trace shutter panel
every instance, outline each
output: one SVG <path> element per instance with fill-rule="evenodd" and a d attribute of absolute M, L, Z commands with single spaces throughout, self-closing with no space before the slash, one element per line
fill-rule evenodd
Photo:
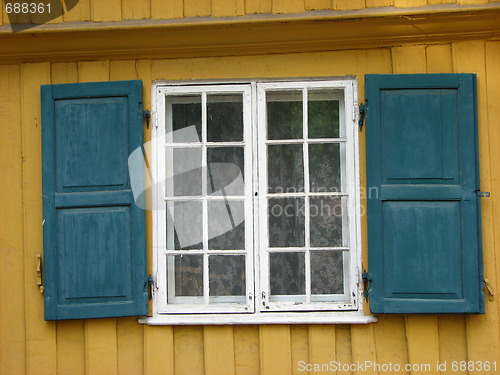
<path fill-rule="evenodd" d="M 368 250 L 369 254 L 370 306 L 372 313 L 484 313 L 484 303 L 482 291 L 482 263 L 479 198 L 474 193 L 479 190 L 477 139 L 476 92 L 476 77 L 472 74 L 424 74 L 420 75 L 366 75 L 367 118 L 366 137 L 368 200 Z"/>
<path fill-rule="evenodd" d="M 128 157 L 132 151 L 143 144 L 142 111 L 142 81 L 107 82 L 47 85 L 41 87 L 42 101 L 44 273 L 45 320 L 52 320 L 147 315 L 147 295 L 145 211 L 135 205 L 130 183 L 128 168 Z"/>

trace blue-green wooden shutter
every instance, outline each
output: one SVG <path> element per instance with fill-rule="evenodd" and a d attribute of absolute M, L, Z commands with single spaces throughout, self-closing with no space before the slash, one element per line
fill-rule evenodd
<path fill-rule="evenodd" d="M 366 136 L 368 212 L 369 294 L 371 312 L 376 313 L 483 313 L 481 236 L 479 199 L 475 193 L 479 190 L 476 100 L 476 77 L 472 74 L 417 74 L 413 75 L 366 75 L 367 121 Z"/>
<path fill-rule="evenodd" d="M 147 315 L 145 211 L 135 205 L 130 182 L 128 167 L 128 157 L 132 151 L 143 144 L 142 99 L 142 82 L 129 81 L 44 85 L 41 89 L 42 101 L 43 225 L 44 241 L 44 284 L 45 320 L 54 320 Z"/>

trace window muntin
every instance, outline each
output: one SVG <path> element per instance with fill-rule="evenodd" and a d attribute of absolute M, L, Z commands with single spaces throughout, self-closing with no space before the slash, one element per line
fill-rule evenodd
<path fill-rule="evenodd" d="M 349 80 L 335 81 L 259 83 L 235 85 L 159 86 L 157 100 L 159 123 L 157 137 L 163 132 L 165 154 L 153 152 L 163 162 L 165 174 L 174 176 L 165 183 L 165 200 L 169 217 L 157 215 L 159 234 L 162 226 L 167 234 L 163 245 L 156 240 L 158 285 L 155 312 L 160 313 L 268 312 L 276 311 L 357 310 L 359 290 L 356 279 L 359 254 L 357 250 L 359 217 L 355 214 L 359 210 L 354 133 L 346 129 L 346 113 L 352 110 L 354 94 L 353 82 Z M 243 228 L 234 228 L 224 241 L 212 235 L 220 231 L 211 216 L 217 217 L 225 209 L 244 217 Z M 182 248 L 175 234 L 178 226 L 181 232 L 187 232 L 202 240 Z M 239 171 L 244 178 L 243 187 L 231 183 Z M 176 205 L 192 205 L 183 213 Z M 291 215 L 273 215 L 272 208 Z M 234 172 L 224 168 L 224 164 L 234 166 Z M 190 168 L 201 160 L 202 168 Z M 219 126 L 224 122 L 236 125 L 232 126 Z M 217 171 L 217 164 L 223 168 Z"/>

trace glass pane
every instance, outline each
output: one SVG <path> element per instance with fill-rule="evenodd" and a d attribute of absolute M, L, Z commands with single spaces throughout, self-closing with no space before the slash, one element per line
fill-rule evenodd
<path fill-rule="evenodd" d="M 208 201 L 208 245 L 209 249 L 220 250 L 241 250 L 245 249 L 245 209 L 243 201 Z"/>
<path fill-rule="evenodd" d="M 325 143 L 321 144 L 309 144 L 309 162 L 310 184 L 310 192 L 341 192 L 341 185 L 340 146 L 341 145 L 333 143 Z"/>
<path fill-rule="evenodd" d="M 298 91 L 286 91 L 272 92 L 268 91 L 266 94 L 267 102 L 267 137 L 269 140 L 286 139 L 299 139 L 303 137 L 303 115 L 302 92 Z"/>
<path fill-rule="evenodd" d="M 167 246 L 168 250 L 180 250 L 203 249 L 202 240 L 203 242 L 202 213 L 202 203 L 199 201 L 186 201 L 184 202 L 167 202 Z"/>
<path fill-rule="evenodd" d="M 242 94 L 219 94 L 215 95 L 207 95 L 207 140 L 210 142 L 220 142 L 243 141 L 243 99 Z"/>
<path fill-rule="evenodd" d="M 209 276 L 210 296 L 241 296 L 245 295 L 245 283 L 245 256 L 241 255 L 235 256 L 209 256 Z"/>
<path fill-rule="evenodd" d="M 203 296 L 203 255 L 180 255 L 178 256 L 168 256 L 171 258 L 175 258 L 174 266 L 175 280 L 175 296 Z"/>
<path fill-rule="evenodd" d="M 201 95 L 192 96 L 187 96 L 167 98 L 167 116 L 168 118 L 168 113 L 169 103 L 173 103 L 171 105 L 172 114 L 171 121 L 167 118 L 166 138 L 167 142 L 200 142 L 202 138 L 202 112 Z"/>
<path fill-rule="evenodd" d="M 311 294 L 344 294 L 343 262 L 343 252 L 333 251 L 313 251 L 311 254 Z"/>
<path fill-rule="evenodd" d="M 314 247 L 339 247 L 343 246 L 343 238 L 342 234 L 343 230 L 343 216 L 342 198 L 336 197 L 310 197 L 310 204 L 309 212 L 310 218 L 310 244 Z"/>
<path fill-rule="evenodd" d="M 305 229 L 304 206 L 305 202 L 304 198 L 277 198 L 268 200 L 268 214 L 269 236 L 269 247 L 303 247 L 305 244 Z"/>
<path fill-rule="evenodd" d="M 201 148 L 166 148 L 166 166 L 167 170 L 166 177 L 166 188 L 167 196 L 198 196 L 202 194 L 202 152 Z"/>
<path fill-rule="evenodd" d="M 208 194 L 213 195 L 244 195 L 244 147 L 208 147 L 207 152 L 208 178 Z"/>
<path fill-rule="evenodd" d="M 334 99 L 335 95 L 335 91 L 331 90 L 314 90 L 308 92 L 308 133 L 310 138 L 336 138 L 340 137 L 339 124 L 339 100 Z"/>
<path fill-rule="evenodd" d="M 270 253 L 270 289 L 272 295 L 301 295 L 305 294 L 305 253 L 289 252 L 287 253 Z"/>
<path fill-rule="evenodd" d="M 292 193 L 304 191 L 304 177 L 303 154 L 303 146 L 300 144 L 287 144 L 283 145 L 268 145 L 268 193 Z"/>

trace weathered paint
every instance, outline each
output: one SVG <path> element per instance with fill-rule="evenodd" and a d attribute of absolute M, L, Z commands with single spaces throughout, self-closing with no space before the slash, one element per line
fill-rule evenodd
<path fill-rule="evenodd" d="M 43 84 L 137 79 L 143 80 L 145 108 L 150 108 L 151 96 L 149 88 L 154 79 L 205 79 L 359 75 L 359 101 L 364 99 L 363 75 L 370 73 L 427 73 L 465 72 L 478 74 L 478 96 L 481 187 L 493 195 L 482 202 L 483 244 L 485 274 L 495 292 L 499 290 L 500 259 L 495 245 L 500 243 L 500 231 L 495 231 L 500 217 L 500 206 L 495 199 L 495 192 L 500 190 L 500 151 L 492 145 L 500 144 L 500 129 L 496 124 L 500 106 L 498 99 L 500 95 L 500 41 L 485 37 L 468 40 L 463 35 L 459 41 L 444 40 L 401 42 L 379 48 L 346 45 L 342 51 L 323 50 L 289 53 L 284 49 L 278 52 L 269 47 L 256 54 L 229 56 L 221 49 L 211 56 L 167 58 L 163 56 L 144 55 L 140 58 L 114 60 L 112 55 L 92 61 L 67 56 L 64 63 L 49 59 L 35 64 L 21 62 L 0 66 L 0 187 L 0 215 L 2 226 L 0 241 L 0 373 L 8 375 L 69 374 L 73 375 L 128 374 L 140 375 L 175 374 L 223 374 L 256 375 L 299 374 L 298 361 L 323 363 L 334 360 L 347 364 L 368 361 L 380 363 L 448 363 L 448 371 L 452 361 L 496 361 L 500 367 L 500 336 L 498 295 L 492 301 L 486 296 L 486 315 L 380 316 L 377 323 L 366 325 L 316 326 L 312 325 L 181 327 L 140 325 L 134 318 L 49 322 L 43 321 L 43 298 L 36 285 L 36 254 L 42 252 L 41 201 L 41 155 L 39 86 Z M 62 17 L 65 22 L 112 19 L 147 18 L 159 19 L 184 17 L 303 11 L 318 9 L 337 9 L 352 3 L 352 7 L 415 6 L 446 3 L 481 4 L 487 1 L 456 1 L 436 0 L 422 1 L 372 0 L 349 2 L 310 0 L 298 3 L 257 0 L 235 1 L 224 7 L 217 1 L 172 1 L 169 5 L 157 0 L 112 2 L 108 11 L 101 9 L 98 1 L 80 0 L 77 6 Z M 361 184 L 366 187 L 365 136 L 364 131 L 360 135 Z M 366 218 L 362 217 L 363 257 L 366 263 Z M 147 218 L 149 258 L 151 259 L 151 217 Z M 380 372 L 346 371 L 341 374 L 384 374 Z M 439 374 L 434 368 L 426 374 Z M 4 11 L 3 24 L 9 22 Z M 409 375 L 420 373 L 402 371 Z"/>

